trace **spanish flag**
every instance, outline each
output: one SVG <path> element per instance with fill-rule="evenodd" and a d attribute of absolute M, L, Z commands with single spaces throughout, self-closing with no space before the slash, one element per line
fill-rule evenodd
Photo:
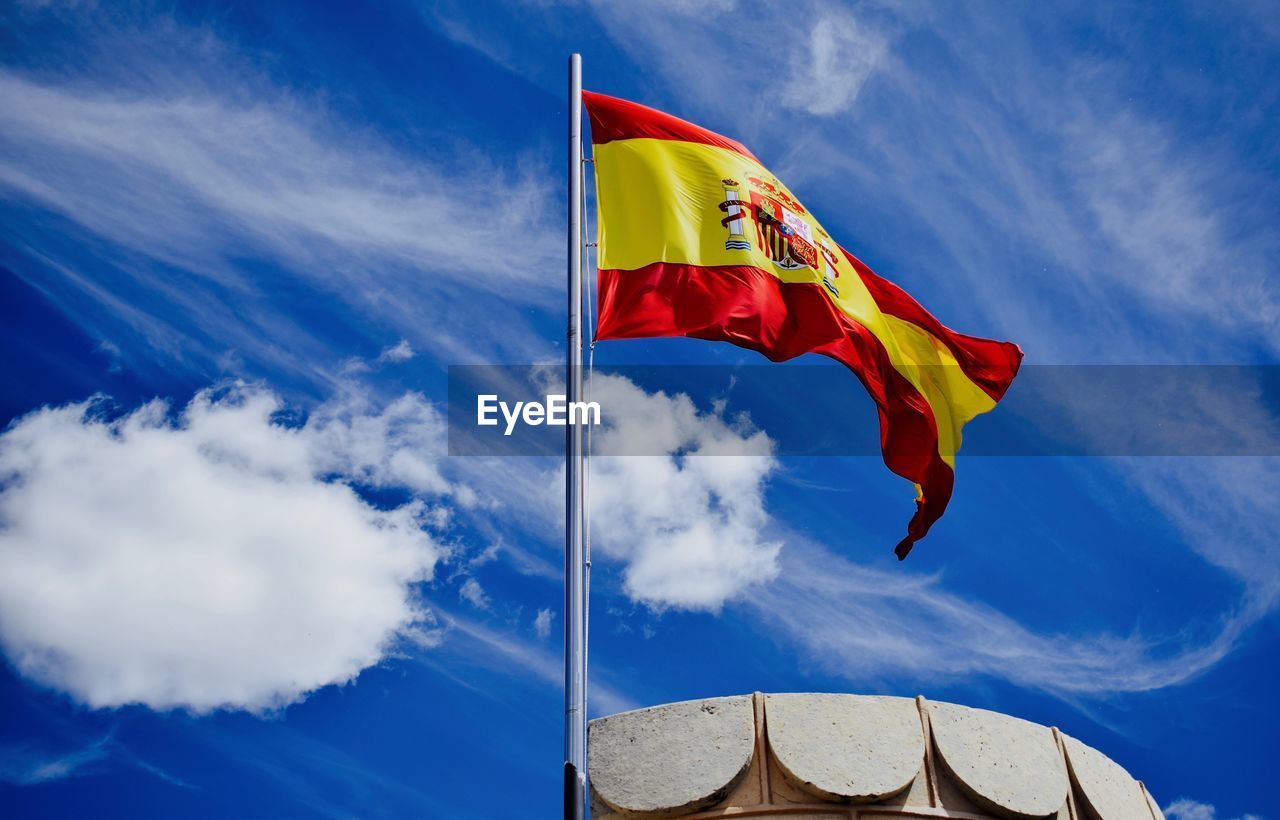
<path fill-rule="evenodd" d="M 945 511 L 952 493 L 955 457 L 965 422 L 995 407 L 1018 371 L 1023 352 L 1014 344 L 967 336 L 948 329 L 897 286 L 880 277 L 833 240 L 817 220 L 743 144 L 646 106 L 596 93 L 584 92 L 593 137 L 598 212 L 599 288 L 597 339 L 679 336 L 731 342 L 781 362 L 808 352 L 828 356 L 850 368 L 878 406 L 883 459 L 890 470 L 917 485 L 917 510 L 895 552 L 902 559 Z"/>

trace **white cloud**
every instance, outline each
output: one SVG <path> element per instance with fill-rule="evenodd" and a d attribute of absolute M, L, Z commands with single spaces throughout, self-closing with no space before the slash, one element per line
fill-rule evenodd
<path fill-rule="evenodd" d="M 222 393 L 202 392 L 174 420 L 158 400 L 108 422 L 92 403 L 42 409 L 18 420 L 0 439 L 0 644 L 21 673 L 95 708 L 139 703 L 160 709 L 274 709 L 326 684 L 347 682 L 380 659 L 399 637 L 429 624 L 412 584 L 429 578 L 444 550 L 423 526 L 430 510 L 421 499 L 387 511 L 365 503 L 345 481 L 378 477 L 393 467 L 397 450 L 421 447 L 432 410 L 410 396 L 378 415 L 327 408 L 302 427 L 288 427 L 276 418 L 282 404 L 266 390 L 237 386 Z M 398 474 L 419 477 L 422 491 L 449 491 L 436 474 L 405 469 Z M 383 441 L 351 433 L 372 424 Z"/>
<path fill-rule="evenodd" d="M 764 491 L 777 466 L 772 440 L 744 419 L 726 419 L 722 407 L 709 412 L 699 408 L 684 394 L 649 393 L 623 376 L 596 373 L 587 398 L 600 403 L 602 426 L 593 428 L 589 494 L 593 560 L 599 567 L 610 561 L 622 567 L 623 594 L 652 608 L 715 611 L 753 585 L 766 583 L 777 575 L 777 557 L 783 544 L 769 533 L 773 523 L 764 508 Z M 564 521 L 564 468 L 553 460 L 462 458 L 457 466 L 503 528 L 528 533 L 534 544 L 547 545 L 555 561 L 518 553 L 515 543 L 504 541 L 502 551 L 525 572 L 554 579 L 560 576 L 562 541 L 556 541 Z"/>
<path fill-rule="evenodd" d="M 350 357 L 342 365 L 340 371 L 342 375 L 347 376 L 370 373 L 378 369 L 383 365 L 401 363 L 411 360 L 416 354 L 408 340 L 402 338 L 397 344 L 383 349 L 372 363 L 359 356 Z"/>
<path fill-rule="evenodd" d="M 387 362 L 398 363 L 410 360 L 414 357 L 415 353 L 407 339 L 402 339 L 395 345 L 384 349 L 379 355 L 377 360 L 380 362 Z"/>
<path fill-rule="evenodd" d="M 537 611 L 534 621 L 534 626 L 535 634 L 541 639 L 546 639 L 550 634 L 551 623 L 554 617 L 552 610 L 546 608 L 542 608 Z"/>
<path fill-rule="evenodd" d="M 1216 816 L 1216 810 L 1213 805 L 1199 802 L 1186 798 L 1181 798 L 1171 803 L 1163 809 L 1166 816 L 1172 820 L 1214 820 Z"/>
<path fill-rule="evenodd" d="M 460 504 L 473 504 L 474 496 L 467 487 L 449 482 L 441 473 L 440 464 L 445 453 L 446 421 L 421 395 L 410 393 L 392 402 L 378 412 L 373 412 L 366 399 L 354 395 L 322 405 L 310 415 L 305 429 L 312 467 L 320 474 L 332 474 L 377 488 L 404 487 L 421 494 L 453 496 Z"/>
<path fill-rule="evenodd" d="M 783 105 L 817 115 L 832 115 L 848 110 L 856 100 L 859 92 L 885 56 L 887 45 L 883 36 L 846 14 L 824 13 L 816 18 L 809 33 L 807 50 L 792 51 L 791 75 L 781 100 Z"/>
<path fill-rule="evenodd" d="M 472 578 L 468 578 L 461 586 L 459 590 L 459 597 L 473 606 L 478 609 L 487 610 L 491 608 L 491 603 L 490 599 L 476 579 Z"/>
<path fill-rule="evenodd" d="M 1215 805 L 1200 802 L 1186 797 L 1182 797 L 1172 802 L 1162 810 L 1170 820 L 1216 820 L 1217 813 Z M 1245 814 L 1236 820 L 1263 820 L 1260 816 L 1253 814 Z"/>
<path fill-rule="evenodd" d="M 630 597 L 654 607 L 715 610 L 750 586 L 771 580 L 777 573 L 777 557 L 782 544 L 762 534 L 770 521 L 763 507 L 764 484 L 776 467 L 771 439 L 744 423 L 727 423 L 720 415 L 700 412 L 686 395 L 649 394 L 623 377 L 595 376 L 591 398 L 601 403 L 606 426 L 592 435 L 597 456 L 591 460 L 590 497 L 594 551 L 625 562 L 624 589 Z M 628 455 L 624 453 L 666 453 L 670 455 Z"/>

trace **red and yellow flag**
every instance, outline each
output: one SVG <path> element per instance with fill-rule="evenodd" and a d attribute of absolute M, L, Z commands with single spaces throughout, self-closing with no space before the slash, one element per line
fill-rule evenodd
<path fill-rule="evenodd" d="M 901 560 L 944 512 L 953 490 L 954 462 L 964 423 L 995 406 L 1017 373 L 1023 353 L 1016 345 L 963 335 L 948 329 L 897 286 L 880 277 L 831 238 L 813 215 L 741 143 L 648 107 L 600 94 L 583 92 L 591 124 L 597 191 L 600 266 L 597 339 L 678 336 L 727 341 L 779 361 L 814 352 L 840 361 L 854 372 L 878 405 L 883 458 L 891 471 L 917 484 L 917 510 L 895 552 Z"/>

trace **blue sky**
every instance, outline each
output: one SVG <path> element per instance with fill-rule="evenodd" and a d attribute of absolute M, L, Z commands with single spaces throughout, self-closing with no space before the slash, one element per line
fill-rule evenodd
<path fill-rule="evenodd" d="M 583 52 L 586 87 L 651 104 L 746 142 L 848 248 L 960 331 L 1019 342 L 1031 364 L 1275 364 L 1280 344 L 1280 125 L 1280 18 L 1262 2 L 1076 6 L 791 3 L 773 10 L 730 2 L 530 3 L 130 4 L 15 2 L 0 12 L 0 413 L 10 426 L 0 439 L 0 802 L 16 816 L 491 817 L 476 796 L 528 799 L 530 816 L 554 816 L 561 796 L 560 512 L 554 462 L 445 457 L 443 412 L 448 364 L 553 362 L 563 356 L 563 85 L 566 54 Z M 674 398 L 617 380 L 606 388 L 645 420 L 671 420 L 671 449 L 742 452 L 733 459 L 603 459 L 597 468 L 591 644 L 592 712 L 752 690 L 921 693 L 1056 725 L 1123 763 L 1179 818 L 1272 816 L 1280 582 L 1276 458 L 962 458 L 950 512 L 903 565 L 891 555 L 910 510 L 910 490 L 872 457 L 771 457 L 768 433 L 732 423 L 751 407 Z M 600 344 L 597 362 L 739 365 L 759 361 L 737 349 L 686 339 Z M 1232 397 L 1222 424 L 1276 416 L 1261 392 Z"/>

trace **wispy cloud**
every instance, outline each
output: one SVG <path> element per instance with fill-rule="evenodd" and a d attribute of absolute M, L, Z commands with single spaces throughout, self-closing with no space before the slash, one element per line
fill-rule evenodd
<path fill-rule="evenodd" d="M 498 163 L 477 148 L 407 152 L 366 127 L 349 124 L 317 95 L 282 85 L 207 28 L 190 28 L 156 17 L 146 22 L 87 27 L 95 47 L 129 55 L 110 71 L 65 74 L 0 68 L 0 104 L 13 113 L 0 124 L 0 197 L 51 211 L 81 226 L 99 258 L 93 268 L 113 270 L 112 291 L 144 293 L 132 310 L 109 315 L 149 340 L 156 336 L 155 323 L 177 329 L 186 355 L 211 359 L 231 348 L 248 357 L 280 364 L 281 355 L 309 378 L 325 378 L 313 368 L 331 342 L 284 311 L 267 293 L 284 287 L 315 291 L 382 327 L 440 358 L 477 356 L 477 338 L 497 351 L 540 350 L 535 334 L 471 333 L 496 321 L 524 327 L 520 306 L 550 306 L 555 293 L 544 273 L 561 255 L 549 196 L 555 184 L 543 164 L 530 158 Z M 70 292 L 94 287 L 95 278 L 66 247 L 18 248 L 36 263 L 51 255 L 57 264 L 38 267 L 40 277 L 60 277 Z M 50 288 L 66 310 L 90 323 L 112 304 L 99 300 L 91 307 Z M 507 245 L 518 236 L 519 254 Z"/>
<path fill-rule="evenodd" d="M 29 747 L 10 747 L 0 748 L 0 782 L 23 786 L 40 784 L 92 773 L 98 769 L 94 766 L 109 757 L 108 745 L 112 739 L 108 735 L 79 749 L 59 754 L 42 753 Z"/>
<path fill-rule="evenodd" d="M 1248 229 L 1263 217 L 1244 195 L 1252 184 L 1230 157 L 1180 143 L 1170 125 L 1139 114 L 1106 97 L 1092 106 L 1081 106 L 1061 123 L 1072 173 L 1071 186 L 1087 206 L 1092 223 L 1085 228 L 1108 243 L 1109 259 L 1079 272 L 1082 277 L 1098 280 L 1099 285 L 1118 284 L 1149 309 L 1208 324 L 1215 336 L 1255 336 L 1274 352 L 1280 350 L 1280 333 L 1275 332 L 1280 316 L 1280 288 L 1270 274 L 1271 261 L 1280 244 L 1271 234 Z"/>
<path fill-rule="evenodd" d="M 371 373 L 387 365 L 401 364 L 414 358 L 416 354 L 411 344 L 405 339 L 401 339 L 398 343 L 383 349 L 371 362 L 359 356 L 353 356 L 346 360 L 341 367 L 341 375 L 348 377 Z"/>
<path fill-rule="evenodd" d="M 994 677 L 1061 696 L 1102 695 L 1158 689 L 1182 683 L 1204 672 L 1228 653 L 1247 624 L 1237 619 L 1228 620 L 1199 643 L 1180 633 L 1162 638 L 1140 634 L 1058 634 L 1037 632 L 994 607 L 947 590 L 940 577 L 874 569 L 843 557 L 793 534 L 787 540 L 778 580 L 754 593 L 743 605 L 751 617 L 771 629 L 781 629 L 793 646 L 829 674 L 863 683 L 883 680 L 895 674 L 908 674 L 921 681 L 943 681 L 974 676 Z"/>
<path fill-rule="evenodd" d="M 884 36 L 866 24 L 845 13 L 826 10 L 813 17 L 806 49 L 791 50 L 791 76 L 782 93 L 781 103 L 784 107 L 801 110 L 813 115 L 831 115 L 845 112 L 854 104 L 863 85 L 884 59 L 887 47 Z"/>
<path fill-rule="evenodd" d="M 1233 459 L 1221 475 L 1200 460 L 1159 459 L 1162 468 L 1142 490 L 1185 530 L 1192 547 L 1245 593 L 1216 617 L 1161 633 L 1126 625 L 1084 633 L 1031 628 L 1010 613 L 949 588 L 944 578 L 900 566 L 886 571 L 845 557 L 840 549 L 808 539 L 765 506 L 765 490 L 777 467 L 767 437 L 743 421 L 732 423 L 722 417 L 725 407 L 701 412 L 686 395 L 649 394 L 621 377 L 595 377 L 592 395 L 606 407 L 613 426 L 593 434 L 597 452 L 591 466 L 593 548 L 598 566 L 616 565 L 623 575 L 622 594 L 654 609 L 725 610 L 765 633 L 781 635 L 797 655 L 828 673 L 862 685 L 905 674 L 921 681 L 992 677 L 1071 700 L 1164 688 L 1188 682 L 1215 666 L 1236 647 L 1249 628 L 1272 609 L 1280 587 L 1270 567 L 1280 565 L 1265 529 L 1277 525 L 1266 495 L 1235 494 L 1239 507 L 1210 510 L 1236 484 L 1269 486 L 1276 481 L 1269 459 Z M 530 483 L 545 491 L 508 495 L 494 514 L 516 526 L 552 527 L 563 509 L 557 480 Z M 624 451 L 669 452 L 669 456 L 607 456 L 611 445 Z M 1235 527 L 1214 531 L 1226 518 L 1238 521 Z"/>
<path fill-rule="evenodd" d="M 465 666 L 484 666 L 498 673 L 530 675 L 542 685 L 562 688 L 564 681 L 564 662 L 562 652 L 547 646 L 542 641 L 534 641 L 455 614 L 444 615 L 449 627 L 449 642 L 445 647 L 454 664 L 446 673 L 456 677 Z M 634 696 L 610 683 L 608 669 L 594 668 L 589 694 L 593 711 L 608 714 L 635 708 L 639 705 Z M 442 662 L 432 657 L 423 660 L 438 665 Z M 489 697 L 503 697 L 498 693 L 488 692 Z"/>
<path fill-rule="evenodd" d="M 890 37 L 883 28 L 884 16 L 863 10 L 857 16 L 836 4 L 806 0 L 784 6 L 754 5 L 747 11 L 733 3 L 669 3 L 665 13 L 653 13 L 636 5 L 598 0 L 589 4 L 599 24 L 623 50 L 663 79 L 669 90 L 704 113 L 731 117 L 746 129 L 734 136 L 749 139 L 768 133 L 758 125 L 781 125 L 790 110 L 825 116 L 848 112 L 866 82 L 878 70 L 887 53 Z M 744 59 L 750 62 L 749 80 L 741 70 Z"/>
<path fill-rule="evenodd" d="M 0 782 L 21 786 L 45 784 L 72 778 L 104 774 L 110 771 L 112 763 L 135 767 L 169 784 L 193 790 L 196 786 L 145 760 L 117 740 L 113 729 L 101 737 L 70 751 L 52 752 L 26 745 L 0 746 Z"/>
<path fill-rule="evenodd" d="M 1269 501 L 1280 493 L 1280 459 L 1264 457 L 1234 457 L 1230 458 L 1124 459 L 1114 469 L 1149 500 L 1153 507 L 1182 533 L 1185 545 L 1203 559 L 1238 582 L 1244 595 L 1235 615 L 1247 625 L 1272 612 L 1280 602 L 1280 544 L 1274 536 L 1280 524 L 1280 511 Z"/>
<path fill-rule="evenodd" d="M 332 743 L 287 721 L 276 721 L 265 731 L 230 727 L 223 723 L 201 722 L 198 732 L 190 733 L 189 740 L 216 752 L 218 756 L 250 771 L 270 785 L 272 790 L 286 796 L 289 814 L 302 807 L 316 816 L 344 820 L 367 811 L 369 806 L 385 805 L 389 799 L 404 807 L 409 815 L 427 817 L 448 813 L 442 808 L 438 792 L 420 778 L 401 778 L 391 775 L 364 755 L 355 754 L 341 744 Z"/>
<path fill-rule="evenodd" d="M 9 187 L 70 216 L 101 235 L 179 266 L 243 282 L 243 277 L 214 266 L 236 250 L 227 240 L 249 240 L 259 250 L 302 268 L 325 264 L 316 274 L 359 287 L 368 271 L 343 271 L 354 254 L 368 254 L 417 266 L 428 261 L 442 276 L 491 292 L 504 292 L 514 282 L 533 283 L 539 272 L 533 266 L 512 266 L 509 254 L 493 242 L 493 226 L 481 216 L 494 205 L 490 192 L 500 190 L 510 210 L 512 232 L 535 235 L 541 210 L 537 182 L 510 177 L 477 156 L 460 158 L 460 174 L 421 157 L 405 156 L 354 132 L 334 132 L 341 126 L 320 108 L 276 90 L 277 97 L 240 99 L 213 88 L 178 88 L 144 97 L 116 88 L 41 83 L 7 71 L 0 79 L 0 100 L 16 114 L 5 121 L 3 135 L 11 149 L 0 176 Z M 334 253 L 343 254 L 343 266 L 335 265 Z M 38 178 L 27 169 L 46 168 Z"/>

